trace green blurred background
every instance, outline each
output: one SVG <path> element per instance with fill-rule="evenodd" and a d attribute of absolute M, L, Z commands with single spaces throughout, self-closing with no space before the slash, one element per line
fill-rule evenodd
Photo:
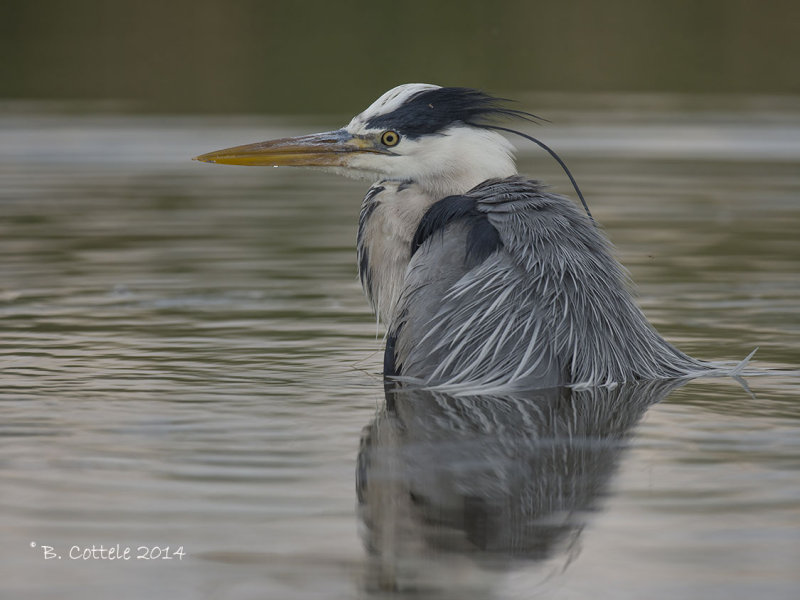
<path fill-rule="evenodd" d="M 662 92 L 742 94 L 800 94 L 800 5 L 792 1 L 761 2 L 740 0 L 505 2 L 449 1 L 303 1 L 185 0 L 128 2 L 92 0 L 31 0 L 0 3 L 0 99 L 102 101 L 126 110 L 156 112 L 353 113 L 390 86 L 412 81 L 477 87 L 493 91 Z"/>

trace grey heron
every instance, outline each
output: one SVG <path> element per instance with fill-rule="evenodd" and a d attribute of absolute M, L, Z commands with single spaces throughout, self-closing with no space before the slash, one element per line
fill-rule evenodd
<path fill-rule="evenodd" d="M 613 256 L 610 243 L 595 223 L 570 200 L 517 173 L 512 146 L 495 124 L 499 118 L 531 117 L 478 90 L 406 83 L 388 91 L 340 130 L 239 146 L 201 155 L 196 160 L 222 164 L 317 167 L 373 181 L 361 205 L 357 243 L 358 267 L 361 283 L 375 313 L 388 328 L 384 362 L 384 375 L 450 393 L 488 393 L 563 385 L 607 385 L 625 381 L 687 377 L 714 370 L 714 365 L 691 357 L 672 346 L 650 325 L 630 294 L 625 270 Z"/>

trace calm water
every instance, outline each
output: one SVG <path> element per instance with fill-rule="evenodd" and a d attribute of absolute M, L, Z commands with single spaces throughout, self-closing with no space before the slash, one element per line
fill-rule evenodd
<path fill-rule="evenodd" d="M 357 598 L 798 598 L 800 588 L 800 382 L 786 375 L 750 379 L 751 395 L 731 379 L 697 381 L 676 389 L 661 385 L 495 399 L 415 395 L 392 397 L 387 411 L 380 374 L 382 342 L 355 277 L 354 241 L 358 204 L 367 184 L 300 170 L 223 167 L 190 162 L 190 156 L 229 145 L 339 126 L 339 120 L 86 116 L 17 107 L 0 115 L 0 369 L 0 506 L 0 589 L 4 598 L 336 599 Z M 640 303 L 660 331 L 692 355 L 739 360 L 758 345 L 758 366 L 791 369 L 800 364 L 800 111 L 795 103 L 765 107 L 757 102 L 710 112 L 691 99 L 541 98 L 525 103 L 557 123 L 533 132 L 562 152 L 637 284 Z M 555 164 L 524 146 L 519 167 L 568 192 Z M 132 560 L 69 559 L 92 545 L 131 547 Z M 138 547 L 169 549 L 172 559 L 137 560 Z"/>

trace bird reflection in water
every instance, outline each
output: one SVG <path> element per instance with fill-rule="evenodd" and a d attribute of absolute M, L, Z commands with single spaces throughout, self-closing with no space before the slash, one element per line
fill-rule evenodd
<path fill-rule="evenodd" d="M 466 586 L 459 594 L 475 593 L 492 582 L 489 572 L 502 573 L 522 563 L 537 562 L 563 555 L 566 564 L 579 549 L 578 539 L 590 513 L 598 508 L 632 430 L 646 410 L 685 382 L 681 380 L 662 380 L 580 390 L 563 387 L 538 390 L 503 397 L 455 396 L 423 390 L 386 387 L 386 402 L 372 422 L 362 431 L 357 466 L 356 484 L 363 539 L 369 555 L 367 588 L 418 590 Z"/>

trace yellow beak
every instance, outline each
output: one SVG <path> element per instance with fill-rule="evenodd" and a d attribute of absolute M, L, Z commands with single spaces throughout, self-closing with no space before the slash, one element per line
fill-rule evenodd
<path fill-rule="evenodd" d="M 208 153 L 195 157 L 194 160 L 212 163 L 255 166 L 347 166 L 347 158 L 354 153 L 386 153 L 380 149 L 375 147 L 370 139 L 362 137 L 356 137 L 344 130 L 328 132 L 268 141 L 233 147 Z"/>

